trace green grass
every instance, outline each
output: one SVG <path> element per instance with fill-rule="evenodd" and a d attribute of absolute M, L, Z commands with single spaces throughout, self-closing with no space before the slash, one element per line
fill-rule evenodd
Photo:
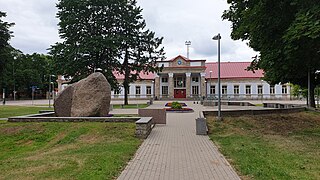
<path fill-rule="evenodd" d="M 31 114 L 38 114 L 39 112 L 39 110 L 53 110 L 53 108 L 43 107 L 24 106 L 11 106 L 7 105 L 5 106 L 0 106 L 0 118 L 6 118 L 16 116 L 26 115 Z"/>
<path fill-rule="evenodd" d="M 0 165 L 1 179 L 113 179 L 117 177 L 126 164 L 134 154 L 141 142 L 142 141 L 134 137 L 135 123 L 16 123 L 0 122 Z"/>
<path fill-rule="evenodd" d="M 208 121 L 210 132 L 210 137 L 218 146 L 221 151 L 244 179 L 320 179 L 320 113 L 303 112 L 294 114 L 284 115 L 270 115 L 249 117 L 225 118 L 223 122 L 216 122 L 214 117 L 208 117 Z"/>
<path fill-rule="evenodd" d="M 121 108 L 126 109 L 130 109 L 145 108 L 149 106 L 146 104 L 134 104 L 124 105 L 118 104 L 114 104 L 113 107 L 115 109 L 123 109 Z"/>

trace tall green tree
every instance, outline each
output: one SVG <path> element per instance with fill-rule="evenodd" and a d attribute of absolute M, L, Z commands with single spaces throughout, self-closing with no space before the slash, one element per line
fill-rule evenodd
<path fill-rule="evenodd" d="M 136 5 L 136 0 L 126 1 L 124 11 L 120 13 L 123 14 L 122 18 L 119 23 L 121 27 L 123 27 L 119 33 L 121 36 L 121 44 L 120 48 L 121 58 L 122 65 L 121 65 L 119 70 L 120 74 L 124 74 L 125 78 L 123 84 L 125 97 L 124 98 L 124 104 L 127 105 L 128 104 L 128 100 L 129 84 L 135 81 L 140 78 L 139 76 L 140 72 L 148 73 L 151 72 L 158 72 L 162 69 L 157 66 L 156 61 L 164 59 L 164 49 L 160 47 L 162 43 L 163 38 L 155 37 L 155 33 L 149 30 L 145 30 L 146 24 L 141 14 L 142 10 L 139 6 Z"/>
<path fill-rule="evenodd" d="M 87 76 L 95 71 L 96 69 L 101 68 L 103 73 L 107 78 L 112 87 L 116 87 L 117 83 L 113 74 L 114 67 L 119 67 L 118 57 L 119 59 L 118 47 L 120 46 L 117 33 L 121 27 L 117 25 L 119 20 L 121 19 L 121 15 L 119 12 L 123 6 L 121 6 L 122 0 L 81 0 L 77 1 L 71 0 L 60 0 L 57 5 L 58 11 L 57 16 L 60 20 L 59 25 L 59 33 L 63 42 L 52 45 L 50 54 L 52 54 L 56 67 L 61 74 L 73 77 L 72 81 L 76 81 Z"/>
<path fill-rule="evenodd" d="M 227 0 L 231 7 L 223 13 L 222 18 L 232 22 L 232 30 L 231 37 L 236 40 L 249 40 L 248 45 L 261 54 L 254 59 L 249 69 L 263 69 L 265 72 L 265 79 L 271 83 L 285 82 L 289 82 L 300 85 L 307 88 L 308 76 L 310 72 L 311 86 L 311 98 L 309 102 L 312 107 L 315 107 L 314 94 L 314 89 L 319 79 L 316 71 L 320 69 L 320 5 L 318 0 L 310 0 L 306 1 L 302 0 L 249 0 L 245 1 L 237 0 Z"/>
<path fill-rule="evenodd" d="M 4 82 L 5 82 L 3 73 L 6 67 L 10 60 L 11 58 L 12 60 L 11 51 L 14 49 L 10 46 L 9 41 L 13 35 L 12 36 L 13 32 L 8 29 L 14 25 L 14 23 L 9 23 L 4 21 L 4 20 L 2 19 L 6 17 L 6 13 L 0 11 L 0 82 L 1 90 L 4 86 Z"/>
<path fill-rule="evenodd" d="M 145 29 L 145 22 L 142 17 L 141 13 L 142 9 L 136 5 L 136 0 L 81 0 L 77 1 L 69 0 L 60 0 L 57 6 L 58 10 L 57 18 L 60 18 L 59 27 L 60 25 L 59 33 L 64 42 L 58 43 L 51 47 L 51 52 L 57 69 L 59 69 L 61 74 L 73 77 L 73 81 L 76 81 L 91 74 L 98 68 L 102 69 L 102 73 L 106 76 L 113 89 L 118 89 L 118 84 L 113 73 L 116 71 L 121 74 L 125 74 L 125 80 L 124 85 L 126 93 L 130 82 L 137 79 L 139 72 L 143 71 L 148 72 L 154 72 L 159 70 L 155 64 L 155 60 L 164 58 L 163 48 L 159 48 L 163 38 L 156 38 L 154 32 Z M 128 102 L 126 97 L 126 103 Z"/>

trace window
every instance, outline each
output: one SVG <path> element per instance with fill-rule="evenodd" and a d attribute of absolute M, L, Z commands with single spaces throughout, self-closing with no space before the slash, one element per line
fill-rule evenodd
<path fill-rule="evenodd" d="M 215 92 L 215 87 L 216 86 L 212 85 L 210 87 L 210 94 L 213 94 L 214 96 Z"/>
<path fill-rule="evenodd" d="M 199 86 L 192 86 L 192 94 L 195 95 L 199 95 Z"/>
<path fill-rule="evenodd" d="M 270 85 L 270 94 L 275 94 L 275 89 L 274 85 Z"/>
<path fill-rule="evenodd" d="M 234 85 L 234 93 L 235 95 L 239 95 L 239 85 Z"/>
<path fill-rule="evenodd" d="M 168 78 L 166 77 L 162 77 L 161 81 L 163 82 L 161 83 L 168 83 Z"/>
<path fill-rule="evenodd" d="M 287 94 L 287 87 L 288 86 L 284 85 L 282 87 L 282 94 Z"/>
<path fill-rule="evenodd" d="M 227 86 L 225 85 L 223 86 L 222 87 L 222 94 L 225 94 L 223 95 L 227 94 Z"/>
<path fill-rule="evenodd" d="M 263 94 L 263 86 L 262 85 L 258 85 L 258 94 L 261 95 Z"/>
<path fill-rule="evenodd" d="M 147 95 L 151 95 L 151 86 L 146 86 L 146 93 Z"/>
<path fill-rule="evenodd" d="M 178 77 L 174 78 L 174 87 L 186 87 L 185 78 L 183 77 Z"/>
<path fill-rule="evenodd" d="M 199 78 L 197 77 L 192 77 L 192 82 L 199 82 Z"/>
<path fill-rule="evenodd" d="M 251 94 L 251 85 L 246 85 L 246 93 L 247 95 Z"/>
<path fill-rule="evenodd" d="M 140 86 L 136 86 L 136 95 L 140 95 L 141 93 L 141 87 Z"/>
<path fill-rule="evenodd" d="M 162 95 L 168 95 L 168 86 L 162 86 Z"/>

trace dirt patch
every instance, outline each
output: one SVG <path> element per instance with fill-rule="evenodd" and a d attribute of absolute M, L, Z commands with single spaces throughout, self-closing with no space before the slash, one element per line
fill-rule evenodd
<path fill-rule="evenodd" d="M 96 134 L 84 134 L 86 135 L 81 135 L 79 138 L 79 142 L 87 144 L 95 144 L 99 142 L 103 141 L 104 137 L 103 139 L 102 135 Z"/>
<path fill-rule="evenodd" d="M 21 140 L 16 143 L 16 144 L 24 146 L 28 146 L 33 144 L 34 141 L 32 140 Z"/>
<path fill-rule="evenodd" d="M 13 127 L 9 127 L 1 128 L 0 130 L 0 134 L 11 135 L 17 134 L 22 130 L 25 128 L 20 126 L 15 126 Z"/>

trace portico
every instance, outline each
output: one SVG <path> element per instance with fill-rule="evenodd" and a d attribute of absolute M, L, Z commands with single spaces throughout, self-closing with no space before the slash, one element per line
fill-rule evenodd
<path fill-rule="evenodd" d="M 159 61 L 158 64 L 160 67 L 163 66 L 163 71 L 155 76 L 155 96 L 160 99 L 167 99 L 165 98 L 173 99 L 194 98 L 198 98 L 202 97 L 206 95 L 205 78 L 205 60 L 189 60 L 182 56 L 180 56 L 168 61 Z"/>

